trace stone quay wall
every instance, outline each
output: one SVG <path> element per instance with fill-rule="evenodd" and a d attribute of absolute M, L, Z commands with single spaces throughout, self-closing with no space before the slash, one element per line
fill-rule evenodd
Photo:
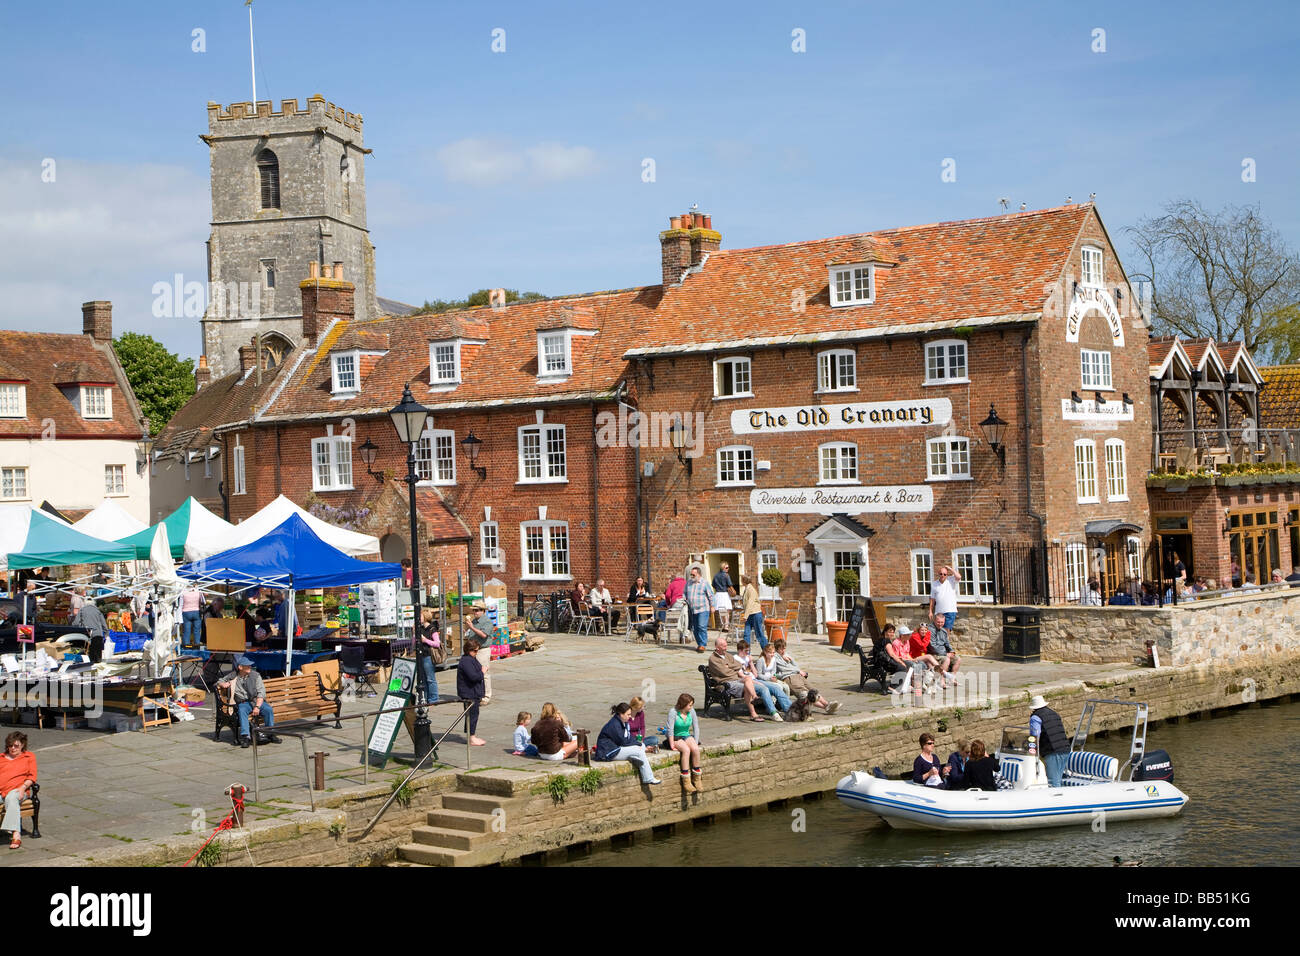
<path fill-rule="evenodd" d="M 587 768 L 557 765 L 554 772 L 486 769 L 417 779 L 409 806 L 394 805 L 373 833 L 359 841 L 361 829 L 390 793 L 390 785 L 375 785 L 345 794 L 327 794 L 330 805 L 251 824 L 248 833 L 252 861 L 259 865 L 380 865 L 394 860 L 398 846 L 411 840 L 411 828 L 424 823 L 427 811 L 441 808 L 443 794 L 453 791 L 501 797 L 501 838 L 475 851 L 474 864 L 503 863 L 730 812 L 831 789 L 849 771 L 877 766 L 894 775 L 911 767 L 921 731 L 936 733 L 939 753 L 948 754 L 957 738 L 979 738 L 996 748 L 1003 726 L 1026 722 L 1030 692 L 1043 694 L 1072 729 L 1088 697 L 1148 702 L 1153 722 L 1287 698 L 1300 692 L 1300 652 L 1288 649 L 1273 653 L 1269 668 L 1260 668 L 1258 660 L 1232 661 L 1225 656 L 1179 666 L 1137 669 L 1097 683 L 1069 679 L 998 698 L 996 709 L 967 701 L 965 707 L 902 708 L 869 717 L 831 719 L 789 726 L 785 737 L 750 740 L 706 750 L 703 793 L 684 795 L 677 780 L 674 757 L 660 761 L 661 787 L 641 788 L 627 763 L 596 765 L 602 785 L 592 793 L 581 792 L 576 781 Z M 97 857 L 94 865 L 177 865 L 195 851 L 193 839 Z M 1103 708 L 1092 729 L 1127 733 L 1134 714 L 1126 707 Z M 239 833 L 219 836 L 226 844 L 225 865 L 250 865 Z M 552 775 L 568 776 L 573 787 L 561 801 L 552 798 L 548 786 Z M 1226 602 L 1220 613 L 1230 616 L 1235 602 Z"/>
<path fill-rule="evenodd" d="M 1300 589 L 1284 588 L 1247 595 L 1215 598 L 1158 607 L 1127 607 L 1064 605 L 1036 607 L 1041 617 L 1041 653 L 1044 660 L 1084 663 L 1146 663 L 1146 641 L 1155 641 L 1163 664 L 1178 665 L 1208 661 L 1231 660 L 1243 655 L 1267 655 L 1300 651 Z M 997 659 L 1002 653 L 1002 605 L 962 605 L 954 631 L 954 645 L 959 654 Z M 914 604 L 891 604 L 888 609 L 889 620 L 915 627 L 926 615 Z"/>

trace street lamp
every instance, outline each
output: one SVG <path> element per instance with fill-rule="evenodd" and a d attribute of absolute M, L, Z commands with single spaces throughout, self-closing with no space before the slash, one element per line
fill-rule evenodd
<path fill-rule="evenodd" d="M 692 460 L 683 454 L 686 441 L 686 428 L 679 417 L 670 425 L 669 434 L 671 445 L 676 451 L 679 462 L 684 464 L 688 476 L 692 475 Z"/>
<path fill-rule="evenodd" d="M 998 457 L 1001 464 L 1005 469 L 1005 456 L 1006 450 L 1003 441 L 1004 432 L 1008 423 L 1000 419 L 991 404 L 988 417 L 979 424 L 990 447 Z"/>
<path fill-rule="evenodd" d="M 412 553 L 412 580 L 411 593 L 416 654 L 417 688 L 417 711 L 413 736 L 415 756 L 418 765 L 432 749 L 430 724 L 426 708 L 428 701 L 428 683 L 423 661 L 428 652 L 424 643 L 420 638 L 420 583 L 419 550 L 416 510 L 416 445 L 429 422 L 430 410 L 414 400 L 408 383 L 404 388 L 401 401 L 389 413 L 399 439 L 408 448 L 407 465 L 408 502 Z"/>
<path fill-rule="evenodd" d="M 378 448 L 367 436 L 366 440 L 358 449 L 360 456 L 367 469 L 367 473 L 383 482 L 383 474 L 374 472 L 372 467 L 376 459 Z"/>
<path fill-rule="evenodd" d="M 477 438 L 472 431 L 461 442 L 462 447 L 470 463 L 471 470 L 475 472 L 481 478 L 486 479 L 487 473 L 486 467 L 476 465 L 483 443 L 482 440 Z"/>
<path fill-rule="evenodd" d="M 145 419 L 145 426 L 143 434 L 136 444 L 138 454 L 137 473 L 142 474 L 144 470 L 149 464 L 155 443 L 149 432 L 149 422 Z"/>

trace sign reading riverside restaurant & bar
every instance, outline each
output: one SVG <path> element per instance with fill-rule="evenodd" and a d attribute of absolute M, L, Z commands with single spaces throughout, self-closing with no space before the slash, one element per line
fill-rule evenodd
<path fill-rule="evenodd" d="M 736 435 L 747 434 L 864 428 L 893 428 L 897 427 L 943 425 L 952 418 L 951 400 L 939 399 L 860 402 L 846 404 L 794 406 L 763 409 L 737 409 L 731 413 L 731 429 Z"/>
<path fill-rule="evenodd" d="M 1093 398 L 1076 403 L 1069 399 L 1061 399 L 1063 420 L 1094 421 L 1134 421 L 1134 406 L 1112 398 L 1100 406 Z"/>
<path fill-rule="evenodd" d="M 754 489 L 750 495 L 750 510 L 756 514 L 787 513 L 826 514 L 851 514 L 867 512 L 927 512 L 933 510 L 933 493 L 930 485 L 891 485 L 887 486 L 846 486 L 799 488 Z"/>

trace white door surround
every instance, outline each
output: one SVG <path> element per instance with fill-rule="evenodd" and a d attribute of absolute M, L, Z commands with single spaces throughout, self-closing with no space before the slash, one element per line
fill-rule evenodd
<path fill-rule="evenodd" d="M 816 603 L 814 620 L 818 633 L 823 633 L 826 620 L 835 620 L 835 552 L 855 552 L 860 556 L 859 573 L 859 595 L 869 595 L 870 591 L 868 541 L 871 534 L 870 529 L 845 516 L 836 515 L 829 518 L 807 535 L 806 540 L 815 549 L 817 567 L 815 575 Z"/>

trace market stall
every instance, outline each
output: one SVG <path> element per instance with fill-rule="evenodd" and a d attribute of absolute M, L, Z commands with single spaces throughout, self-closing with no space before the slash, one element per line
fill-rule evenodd
<path fill-rule="evenodd" d="M 171 554 L 174 559 L 192 561 L 227 549 L 236 545 L 234 533 L 235 527 L 214 514 L 191 496 L 173 512 L 157 524 L 114 540 L 131 546 L 134 550 L 133 558 L 150 559 L 156 528 L 165 525 Z"/>

